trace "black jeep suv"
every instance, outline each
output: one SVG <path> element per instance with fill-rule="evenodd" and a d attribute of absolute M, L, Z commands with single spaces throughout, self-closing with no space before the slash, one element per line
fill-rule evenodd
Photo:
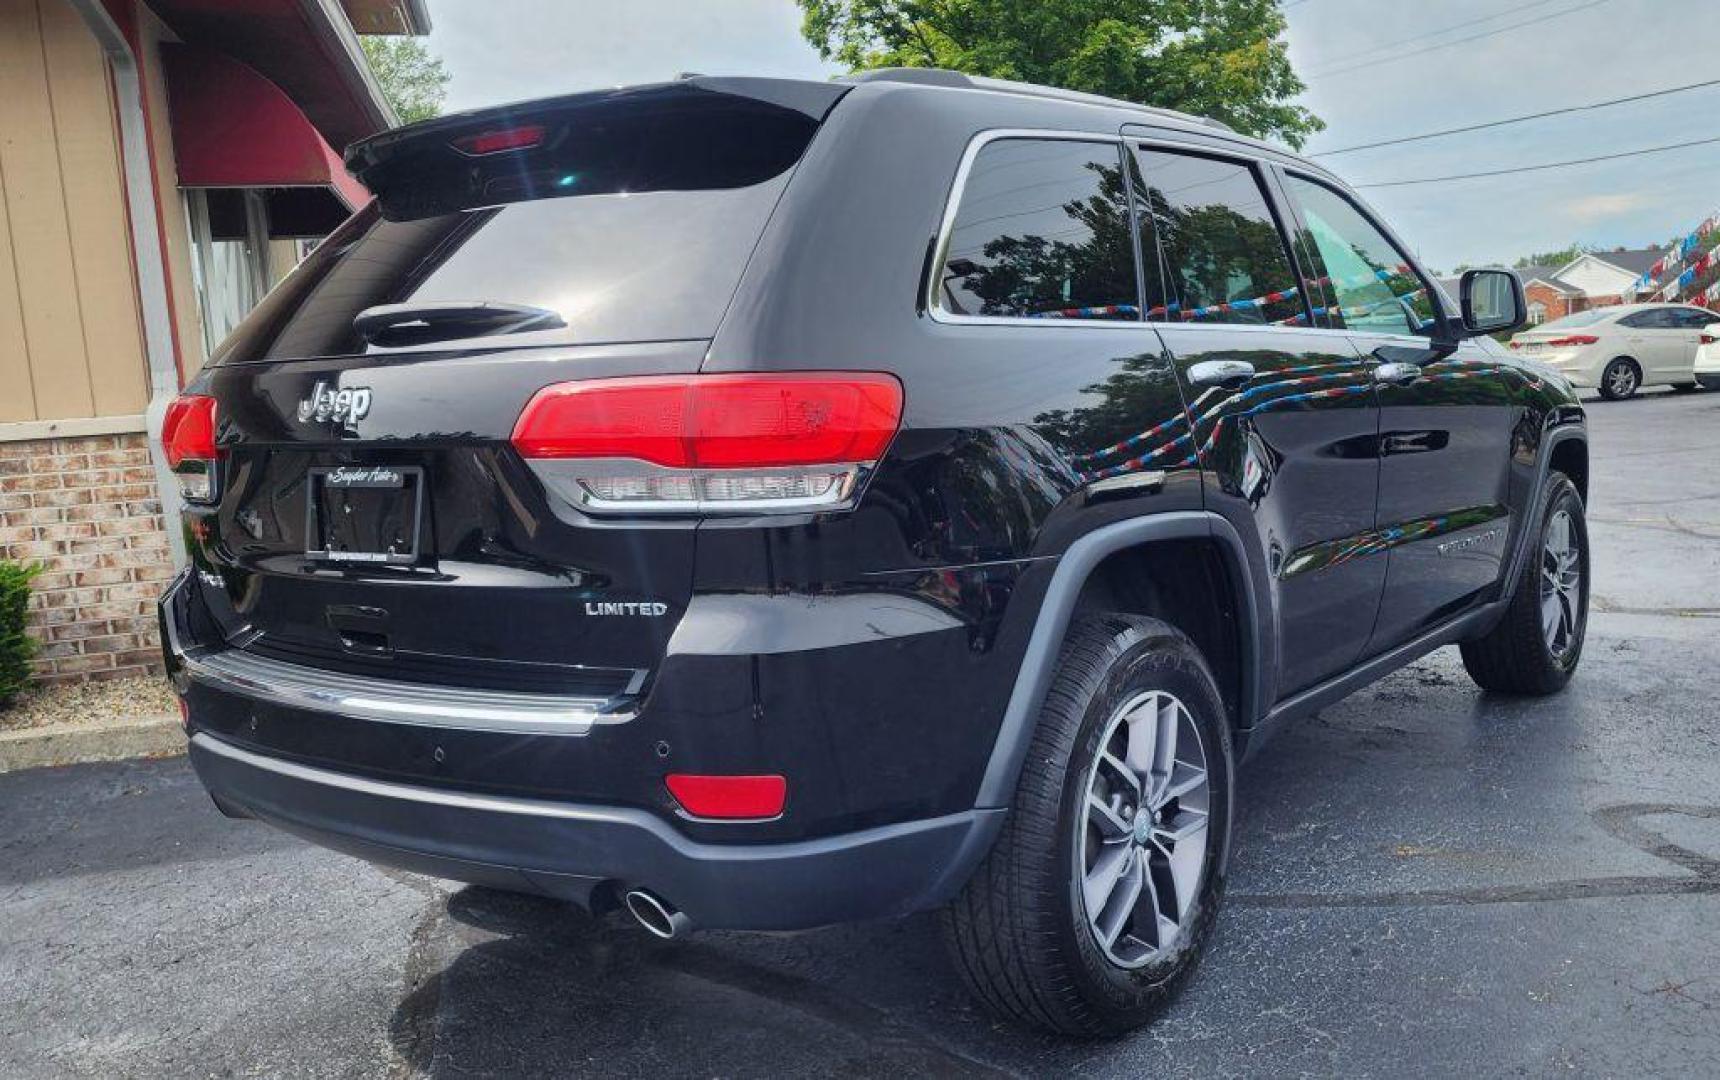
<path fill-rule="evenodd" d="M 1351 190 L 1322 168 L 1209 121 L 1088 96 L 931 71 L 887 71 L 826 83 L 701 76 L 436 119 L 355 144 L 346 160 L 378 198 L 334 233 L 249 316 L 168 412 L 163 449 L 180 482 L 190 566 L 161 602 L 168 663 L 185 701 L 192 762 L 220 807 L 384 864 L 616 909 L 666 938 L 692 928 L 788 929 L 942 908 L 961 976 L 1002 1014 L 1065 1032 L 1113 1032 L 1141 1022 L 1190 968 L 1212 927 L 1226 871 L 1238 759 L 1275 727 L 1451 642 L 1485 689 L 1545 695 L 1566 683 L 1583 647 L 1587 591 L 1585 418 L 1564 380 L 1488 339 L 1522 320 L 1522 288 L 1507 271 L 1471 271 L 1455 303 Z"/>

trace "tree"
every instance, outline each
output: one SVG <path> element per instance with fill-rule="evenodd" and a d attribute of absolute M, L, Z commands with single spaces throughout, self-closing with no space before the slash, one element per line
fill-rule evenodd
<path fill-rule="evenodd" d="M 971 74 L 1032 82 L 1105 95 L 1216 118 L 1245 134 L 1276 137 L 1297 148 L 1325 124 L 1291 100 L 1305 88 L 1292 69 L 1282 35 L 1286 24 L 1275 0 L 798 0 L 804 14 L 802 33 L 824 56 L 857 69 L 897 66 L 949 68 Z"/>
<path fill-rule="evenodd" d="M 446 94 L 446 86 L 450 77 L 440 58 L 432 54 L 421 40 L 413 37 L 365 36 L 359 38 L 371 70 L 390 105 L 402 123 L 410 123 L 438 116 Z"/>
<path fill-rule="evenodd" d="M 1533 266 L 1541 266 L 1562 267 L 1594 249 L 1579 243 L 1566 248 L 1548 252 L 1536 252 L 1517 260 L 1514 265 L 1517 270 Z"/>

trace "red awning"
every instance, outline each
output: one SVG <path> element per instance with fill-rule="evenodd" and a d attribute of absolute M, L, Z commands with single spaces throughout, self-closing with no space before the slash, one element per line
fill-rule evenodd
<path fill-rule="evenodd" d="M 185 187 L 277 187 L 324 186 L 331 188 L 353 210 L 371 199 L 367 189 L 347 173 L 339 157 L 284 91 L 249 67 L 222 54 L 190 46 L 165 44 L 162 51 L 168 86 L 173 142 L 180 184 Z"/>

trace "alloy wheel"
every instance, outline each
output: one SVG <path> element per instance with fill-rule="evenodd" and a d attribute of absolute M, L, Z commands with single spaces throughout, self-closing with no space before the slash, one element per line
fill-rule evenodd
<path fill-rule="evenodd" d="M 1555 512 L 1548 522 L 1543 546 L 1541 584 L 1541 609 L 1544 640 L 1554 657 L 1563 658 L 1569 651 L 1578 632 L 1581 607 L 1582 561 L 1570 512 L 1562 509 Z"/>
<path fill-rule="evenodd" d="M 1629 397 L 1636 389 L 1637 378 L 1635 370 L 1629 363 L 1619 363 L 1608 373 L 1608 385 L 1613 394 L 1619 397 Z"/>
<path fill-rule="evenodd" d="M 1109 719 L 1086 783 L 1085 812 L 1078 817 L 1075 850 L 1086 924 L 1109 961 L 1121 968 L 1138 968 L 1167 953 L 1187 926 L 1206 869 L 1211 791 L 1205 750 L 1194 719 L 1182 702 L 1168 692 L 1150 691 L 1133 697 Z"/>

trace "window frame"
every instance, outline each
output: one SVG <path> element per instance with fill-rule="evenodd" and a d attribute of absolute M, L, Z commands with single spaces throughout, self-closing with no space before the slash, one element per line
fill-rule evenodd
<path fill-rule="evenodd" d="M 1341 184 L 1306 169 L 1272 163 L 1278 190 L 1287 212 L 1295 222 L 1297 235 L 1310 234 L 1301 212 L 1301 207 L 1284 180 L 1291 177 L 1322 187 L 1345 202 L 1380 235 L 1417 278 L 1439 314 L 1432 334 L 1426 335 L 1409 332 L 1393 333 L 1369 329 L 1321 327 L 1332 332 L 1373 337 L 1397 338 L 1424 345 L 1432 341 L 1449 340 L 1453 314 L 1447 306 L 1447 297 L 1391 228 L 1355 196 L 1345 190 Z M 1329 307 L 1334 297 L 1327 297 Z"/>
<path fill-rule="evenodd" d="M 1261 157 L 1219 147 L 1144 134 L 1137 128 L 1122 133 L 1123 151 L 1128 158 L 1130 184 L 1142 176 L 1133 150 L 1142 149 L 1221 162 L 1245 168 L 1254 179 L 1277 231 L 1281 249 L 1296 282 L 1306 324 L 1301 326 L 1287 326 L 1274 323 L 1202 323 L 1178 320 L 1142 320 L 1148 325 L 1158 328 L 1178 328 L 1239 329 L 1249 331 L 1289 331 L 1326 330 L 1312 325 L 1308 268 L 1286 224 L 1288 207 L 1271 173 L 1274 163 Z M 1131 218 L 1134 223 L 1138 265 L 1141 242 L 1137 192 L 1131 192 Z M 1168 271 L 1168 265 L 1156 229 L 1152 237 L 1161 268 Z M 1145 280 L 1138 268 L 1138 277 L 1143 297 L 1141 303 L 1145 315 Z"/>
<path fill-rule="evenodd" d="M 1135 304 L 1138 313 L 1135 319 L 1064 319 L 1011 315 L 975 315 L 953 312 L 943 306 L 938 269 L 946 264 L 954 228 L 976 159 L 988 144 L 1004 140 L 1027 140 L 1081 142 L 1109 145 L 1117 154 L 1120 167 L 1124 162 L 1123 138 L 1116 132 L 1107 133 L 1068 129 L 997 128 L 980 131 L 969 139 L 946 197 L 944 209 L 925 271 L 920 306 L 934 322 L 951 325 L 993 325 L 1101 329 L 1135 328 L 1149 324 L 1143 319 L 1144 283 L 1138 241 L 1138 224 L 1132 198 L 1129 207 L 1135 282 Z"/>

